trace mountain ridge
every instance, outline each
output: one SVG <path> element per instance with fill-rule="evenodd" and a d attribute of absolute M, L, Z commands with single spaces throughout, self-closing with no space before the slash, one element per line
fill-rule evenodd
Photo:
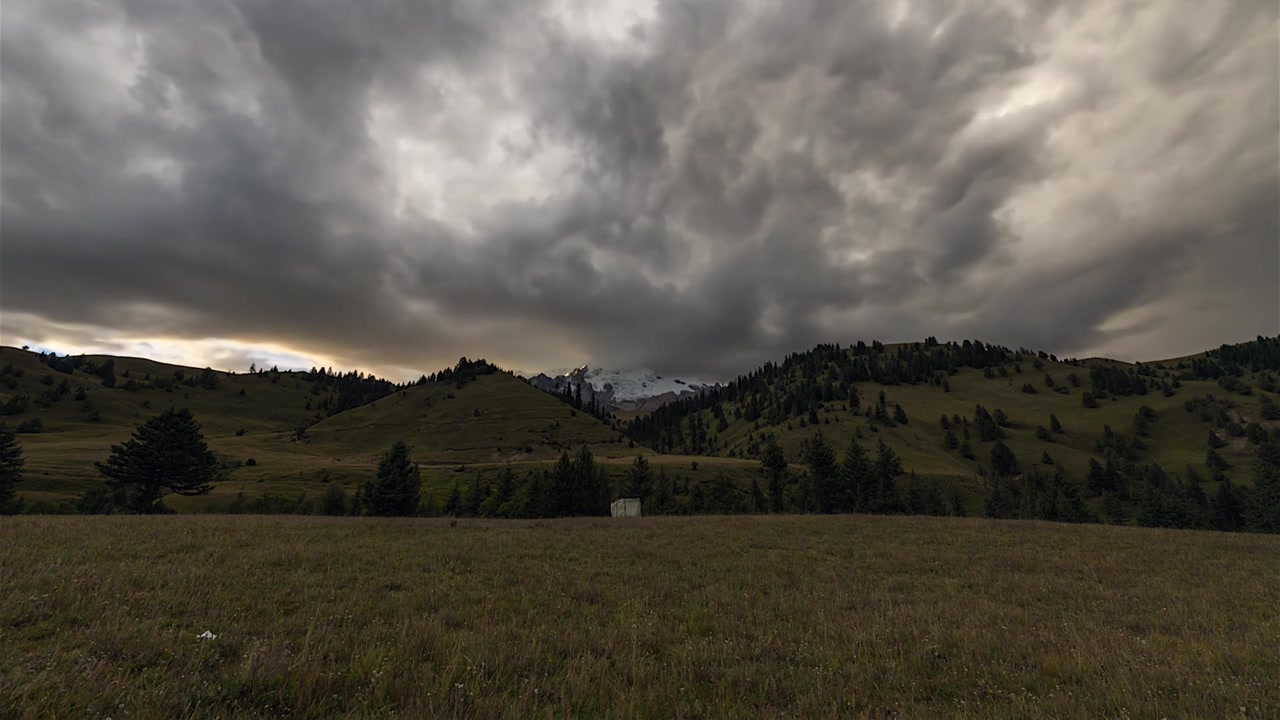
<path fill-rule="evenodd" d="M 625 371 L 592 368 L 585 364 L 560 374 L 552 375 L 541 373 L 525 379 L 528 383 L 544 391 L 559 395 L 567 391 L 584 403 L 594 403 L 605 412 L 622 411 L 651 411 L 668 403 L 686 397 L 698 395 L 721 386 L 720 384 L 662 376 L 647 368 Z"/>

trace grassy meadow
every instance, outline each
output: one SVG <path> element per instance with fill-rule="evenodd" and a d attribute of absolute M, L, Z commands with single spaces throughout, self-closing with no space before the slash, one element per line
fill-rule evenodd
<path fill-rule="evenodd" d="M 774 516 L 506 521 L 236 516 L 100 517 L 23 516 L 0 518 L 0 717 L 782 717 L 1277 717 L 1280 695 L 1280 537 L 947 518 L 847 516 Z"/>

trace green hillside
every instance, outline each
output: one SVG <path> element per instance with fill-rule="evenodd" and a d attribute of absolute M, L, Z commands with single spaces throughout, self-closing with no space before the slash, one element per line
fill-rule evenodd
<path fill-rule="evenodd" d="M 976 474 L 989 462 L 990 443 L 968 440 L 976 458 L 971 460 L 945 445 L 941 415 L 972 420 L 976 405 L 1003 410 L 1009 419 L 1004 441 L 1022 462 L 1036 464 L 1045 451 L 1069 473 L 1084 475 L 1090 458 L 1104 459 L 1096 446 L 1108 424 L 1115 431 L 1131 436 L 1135 414 L 1144 406 L 1154 409 L 1157 419 L 1150 422 L 1139 457 L 1180 473 L 1189 465 L 1206 476 L 1207 433 L 1213 426 L 1183 408 L 1189 398 L 1214 395 L 1233 403 L 1228 415 L 1243 426 L 1259 418 L 1258 397 L 1225 394 L 1214 382 L 1188 381 L 1170 398 L 1154 392 L 1140 397 L 1110 397 L 1089 410 L 1081 402 L 1082 389 L 1072 388 L 1069 394 L 1057 394 L 1042 385 L 1031 395 L 1020 388 L 1034 376 L 1012 373 L 1007 377 L 987 381 L 979 370 L 964 369 L 949 377 L 950 393 L 928 385 L 885 385 L 857 382 L 853 386 L 864 400 L 856 412 L 846 400 L 819 402 L 814 406 L 819 423 L 812 424 L 807 410 L 774 424 L 737 417 L 743 402 L 721 402 L 727 425 L 719 431 L 716 409 L 703 407 L 680 419 L 687 425 L 692 416 L 709 428 L 709 440 L 716 446 L 703 454 L 730 457 L 755 457 L 762 436 L 773 433 L 790 458 L 798 458 L 802 444 L 818 430 L 842 452 L 855 437 L 864 445 L 882 439 L 902 457 L 905 467 L 921 474 L 966 476 Z M 1243 482 L 1249 475 L 1250 446 L 1242 439 L 1232 439 L 1221 452 L 1232 464 L 1226 475 Z M 874 407 L 882 390 L 890 409 L 900 403 L 909 422 L 884 424 L 866 416 L 868 405 Z M 1064 430 L 1047 442 L 1036 438 L 1036 427 L 1050 428 L 1050 414 L 1057 416 Z M 1063 377 L 1081 370 L 1066 364 L 1045 362 L 1046 372 Z M 963 442 L 963 426 L 952 430 Z M 685 446 L 677 449 L 692 454 L 695 449 Z"/>
<path fill-rule="evenodd" d="M 1116 497 L 1131 506 L 1137 497 L 1124 486 L 1128 478 L 1150 475 L 1158 466 L 1173 484 L 1193 484 L 1210 496 L 1225 480 L 1242 486 L 1252 482 L 1257 446 L 1277 435 L 1276 338 L 1254 341 L 1188 358 L 1145 365 L 1103 361 L 1060 360 L 1050 355 L 967 342 L 961 345 L 930 342 L 895 346 L 821 346 L 742 376 L 720 392 L 666 406 L 625 426 L 630 437 L 660 451 L 755 459 L 769 438 L 780 444 L 789 462 L 801 462 L 804 445 L 820 432 L 842 457 L 853 440 L 871 451 L 882 441 L 901 458 L 902 468 L 973 496 L 989 476 L 996 438 L 981 439 L 977 426 L 978 405 L 991 415 L 1003 416 L 997 439 L 1013 452 L 1021 471 L 1062 472 L 1067 480 L 1085 489 L 1092 461 L 1119 476 Z M 1210 431 L 1221 445 L 1213 451 L 1228 467 L 1209 468 Z M 1057 418 L 1061 431 L 1053 431 L 1052 416 Z"/>
<path fill-rule="evenodd" d="M 406 440 L 415 450 L 415 457 L 429 464 L 520 461 L 553 459 L 559 450 L 583 444 L 602 445 L 613 443 L 620 436 L 598 419 L 572 410 L 559 400 L 504 372 L 479 377 L 475 382 L 458 389 L 450 384 L 437 383 L 405 389 L 383 400 L 331 417 L 310 428 L 306 451 L 340 454 L 345 457 L 375 456 L 396 439 Z"/>
<path fill-rule="evenodd" d="M 459 464 L 546 461 L 565 449 L 587 443 L 604 456 L 623 457 L 643 451 L 628 448 L 606 424 L 496 369 L 460 380 L 452 371 L 441 379 L 401 387 L 363 376 L 352 382 L 364 390 L 347 392 L 317 373 L 264 371 L 247 375 L 198 370 L 133 358 L 83 357 L 79 368 L 61 373 L 36 353 L 0 347 L 0 403 L 6 424 L 17 429 L 26 460 L 22 492 L 29 500 L 69 500 L 101 484 L 93 462 L 105 460 L 112 444 L 125 441 L 136 426 L 169 406 L 190 408 L 213 450 L 225 464 L 225 477 L 209 497 L 171 499 L 174 508 L 193 509 L 228 500 L 246 487 L 250 495 L 310 493 L 316 497 L 330 481 L 349 489 L 371 476 L 379 454 L 398 439 L 410 443 L 414 460 L 424 465 L 427 481 L 446 488 L 453 479 L 443 477 Z M 324 418 L 325 409 L 363 392 L 379 399 Z M 102 369 L 109 359 L 114 366 L 114 387 L 104 387 Z"/>

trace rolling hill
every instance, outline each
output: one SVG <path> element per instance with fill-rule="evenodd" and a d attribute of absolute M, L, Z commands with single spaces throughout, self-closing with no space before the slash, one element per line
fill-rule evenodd
<path fill-rule="evenodd" d="M 1189 492 L 1214 493 L 1225 483 L 1251 484 L 1257 445 L 1277 436 L 1276 381 L 1278 339 L 1261 339 L 1184 359 L 1149 364 L 1064 360 L 1045 354 L 974 343 L 825 346 L 764 366 L 717 391 L 673 403 L 625 426 L 631 438 L 660 451 L 734 458 L 758 458 L 766 441 L 775 440 L 792 463 L 802 459 L 804 446 L 819 433 L 842 455 L 854 440 L 867 449 L 882 442 L 900 457 L 904 470 L 937 480 L 944 487 L 979 495 L 991 468 L 996 440 L 1012 451 L 1022 472 L 1060 473 L 1084 491 L 1095 466 L 1115 476 L 1109 491 L 1118 505 L 1103 513 L 1101 497 L 1091 504 L 1105 516 L 1134 511 L 1140 491 L 1127 481 L 1139 476 Z M 999 417 L 994 437 L 980 438 L 978 414 Z"/>
<path fill-rule="evenodd" d="M 357 377 L 366 394 L 378 399 L 326 417 L 324 407 L 341 402 L 344 394 L 331 374 L 265 371 L 241 375 L 173 366 L 142 359 L 84 356 L 70 373 L 53 368 L 49 357 L 5 346 L 0 349 L 0 402 L 7 424 L 17 428 L 27 461 L 21 491 L 31 500 L 70 500 L 101 483 L 93 462 L 105 459 L 112 444 L 126 440 L 137 425 L 167 407 L 188 407 L 202 426 L 210 447 L 225 465 L 226 477 L 208 498 L 173 498 L 173 506 L 188 510 L 228 499 L 250 482 L 251 493 L 287 494 L 318 490 L 333 480 L 350 489 L 373 473 L 379 454 L 398 439 L 410 443 L 414 460 L 424 466 L 429 486 L 433 469 L 476 463 L 534 462 L 554 459 L 561 450 L 586 444 L 607 457 L 635 454 L 608 425 L 485 363 L 466 363 L 417 384 L 396 386 L 373 378 Z M 104 388 L 103 369 L 110 360 L 116 374 Z"/>
<path fill-rule="evenodd" d="M 946 448 L 945 435 L 958 414 L 962 422 L 952 430 L 963 443 L 963 420 L 972 421 L 977 406 L 1004 412 L 1008 418 L 1003 439 L 1020 460 L 1036 463 L 1046 451 L 1070 473 L 1083 475 L 1091 458 L 1102 459 L 1097 445 L 1108 425 L 1116 432 L 1131 435 L 1136 414 L 1144 406 L 1155 410 L 1155 420 L 1147 422 L 1139 457 L 1180 472 L 1189 465 L 1206 475 L 1207 431 L 1222 428 L 1184 410 L 1188 399 L 1214 395 L 1229 403 L 1228 416 L 1243 426 L 1260 418 L 1259 397 L 1226 393 L 1213 381 L 1184 380 L 1171 397 L 1154 390 L 1140 396 L 1109 396 L 1098 401 L 1098 408 L 1085 408 L 1081 397 L 1090 391 L 1087 379 L 1073 387 L 1066 378 L 1072 375 L 1088 377 L 1088 369 L 1044 360 L 1042 369 L 1032 370 L 1030 361 L 1011 359 L 1006 367 L 1008 375 L 985 379 L 981 369 L 961 368 L 946 377 L 948 392 L 928 383 L 883 385 L 875 382 L 853 382 L 859 401 L 855 409 L 846 397 L 823 400 L 819 388 L 806 403 L 784 411 L 773 421 L 742 414 L 755 399 L 726 393 L 718 400 L 670 406 L 628 427 L 629 435 L 665 450 L 729 457 L 756 457 L 763 436 L 773 434 L 790 457 L 798 457 L 802 444 L 819 430 L 841 451 L 855 438 L 873 444 L 881 438 L 902 457 L 906 467 L 922 474 L 966 476 L 980 472 L 991 444 L 968 440 L 976 458 L 964 458 L 957 448 Z M 774 400 L 762 399 L 765 413 L 786 402 L 785 396 L 804 383 L 803 371 L 796 369 L 773 381 L 765 392 Z M 1233 463 L 1227 477 L 1244 479 L 1251 450 L 1242 438 L 1234 438 L 1222 453 Z M 906 423 L 876 421 L 873 412 L 882 391 L 889 409 L 900 404 L 909 419 Z M 679 427 L 684 442 L 667 444 L 641 428 L 656 421 Z M 706 428 L 708 447 L 697 447 L 689 442 L 691 421 Z M 1037 437 L 1037 427 L 1049 428 L 1054 414 L 1064 429 L 1046 441 Z M 1046 375 L 1068 391 L 1059 393 L 1044 384 Z M 836 366 L 837 359 L 826 359 L 823 370 Z M 948 427 L 942 427 L 941 416 L 948 416 Z M 1023 391 L 1029 382 L 1035 393 Z"/>
<path fill-rule="evenodd" d="M 1257 447 L 1279 436 L 1275 398 L 1280 339 L 1263 339 L 1150 365 L 1073 359 L 973 342 L 824 345 L 759 368 L 701 396 L 685 398 L 621 423 L 605 422 L 482 361 L 471 361 L 401 386 L 358 373 L 336 374 L 331 371 L 226 373 L 106 356 L 65 358 L 0 347 L 0 410 L 17 429 L 28 461 L 21 491 L 30 500 L 65 501 L 100 484 L 94 465 L 144 420 L 167 407 L 187 407 L 195 414 L 226 473 L 211 497 L 173 499 L 177 509 L 204 509 L 240 496 L 320 494 L 330 482 L 350 491 L 373 474 L 379 454 L 396 440 L 406 440 L 423 472 L 424 488 L 438 502 L 456 486 L 486 485 L 509 463 L 527 478 L 568 449 L 588 445 L 617 480 L 638 453 L 647 455 L 671 498 L 668 512 L 740 512 L 760 508 L 748 488 L 761 478 L 760 455 L 766 441 L 777 441 L 791 466 L 789 484 L 804 480 L 804 448 L 819 432 L 841 457 L 854 441 L 872 453 L 882 443 L 900 459 L 904 474 L 895 480 L 904 496 L 926 481 L 930 491 L 952 498 L 949 512 L 982 513 L 989 495 L 996 442 L 1014 455 L 1018 478 L 1051 476 L 1075 489 L 1097 516 L 1118 522 L 1132 517 L 1151 493 L 1192 500 L 1252 483 Z M 1015 479 L 1012 493 L 1027 492 Z"/>

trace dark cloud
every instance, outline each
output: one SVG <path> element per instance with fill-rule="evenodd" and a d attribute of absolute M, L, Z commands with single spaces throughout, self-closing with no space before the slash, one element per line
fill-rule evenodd
<path fill-rule="evenodd" d="M 465 353 L 523 368 L 598 363 L 714 376 L 730 374 L 817 342 L 973 337 L 1071 354 L 1107 352 L 1130 357 L 1169 356 L 1280 329 L 1280 115 L 1276 7 L 1271 3 L 1088 3 L 911 2 L 657 2 L 650 17 L 631 17 L 638 4 L 493 2 L 274 3 L 263 0 L 36 2 L 11 2 L 0 25 L 0 240 L 6 337 L 75 344 L 88 338 L 238 341 L 218 358 L 246 358 L 253 342 L 401 374 L 442 365 Z"/>

